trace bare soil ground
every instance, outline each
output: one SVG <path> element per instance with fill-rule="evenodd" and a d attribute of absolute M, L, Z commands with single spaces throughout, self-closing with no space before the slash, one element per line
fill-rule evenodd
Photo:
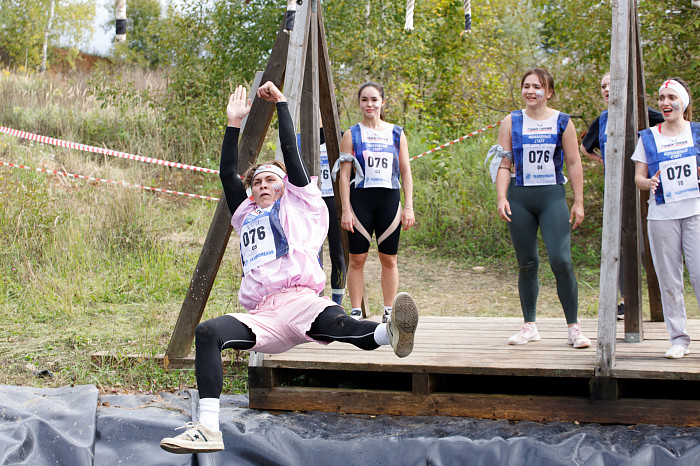
<path fill-rule="evenodd" d="M 399 268 L 400 290 L 412 294 L 423 315 L 454 316 L 522 316 L 517 285 L 517 269 L 515 265 L 496 265 L 487 263 L 483 265 L 471 264 L 462 259 L 454 260 L 447 259 L 437 251 L 404 249 L 399 252 Z M 541 282 L 537 314 L 542 317 L 562 317 L 562 326 L 564 317 L 556 293 L 555 283 L 547 262 L 540 265 Z M 365 270 L 365 278 L 372 314 L 379 314 L 383 308 L 380 282 L 380 266 L 376 249 L 371 249 Z M 591 284 L 579 277 L 579 316 L 584 317 L 596 317 L 598 308 L 598 283 Z M 327 256 L 327 248 L 325 248 L 324 268 L 330 277 L 330 261 Z M 350 305 L 347 292 L 343 304 L 346 309 Z M 327 284 L 326 293 L 330 294 L 330 288 Z"/>

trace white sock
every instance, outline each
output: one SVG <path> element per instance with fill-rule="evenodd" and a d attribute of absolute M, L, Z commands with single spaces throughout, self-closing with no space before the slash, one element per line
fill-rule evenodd
<path fill-rule="evenodd" d="M 361 315 L 361 308 L 353 308 L 352 307 L 351 312 L 356 311 L 358 311 Z"/>
<path fill-rule="evenodd" d="M 381 323 L 375 328 L 374 335 L 375 342 L 380 346 L 385 345 L 390 345 L 390 341 L 387 330 L 387 324 Z"/>
<path fill-rule="evenodd" d="M 199 400 L 199 422 L 208 429 L 214 432 L 220 431 L 219 424 L 219 420 L 220 400 L 217 398 L 204 398 Z"/>
<path fill-rule="evenodd" d="M 391 315 L 392 311 L 392 306 L 386 306 L 385 304 L 384 309 L 384 314 L 387 315 Z"/>

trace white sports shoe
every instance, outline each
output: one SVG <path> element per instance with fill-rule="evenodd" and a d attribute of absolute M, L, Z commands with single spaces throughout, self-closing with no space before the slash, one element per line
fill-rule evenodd
<path fill-rule="evenodd" d="M 351 310 L 350 314 L 349 315 L 356 320 L 361 320 L 362 318 L 362 314 L 361 310 L 357 310 Z"/>
<path fill-rule="evenodd" d="M 586 348 L 591 345 L 591 341 L 581 333 L 580 327 L 578 323 L 568 327 L 568 337 L 567 344 L 571 345 L 575 348 Z"/>
<path fill-rule="evenodd" d="M 418 322 L 418 315 L 416 303 L 408 293 L 402 292 L 396 295 L 393 304 L 393 312 L 389 317 L 386 326 L 391 345 L 396 355 L 400 358 L 408 356 L 412 351 L 414 343 L 415 330 Z"/>
<path fill-rule="evenodd" d="M 185 432 L 173 438 L 165 438 L 161 440 L 160 447 L 168 452 L 178 454 L 214 452 L 224 450 L 224 444 L 221 432 L 214 432 L 205 427 L 200 422 L 194 423 L 191 422 L 178 429 L 186 428 Z"/>
<path fill-rule="evenodd" d="M 524 323 L 521 327 L 518 333 L 509 338 L 508 344 L 513 345 L 522 345 L 532 341 L 537 341 L 541 340 L 537 327 L 535 324 Z"/>
<path fill-rule="evenodd" d="M 677 345 L 672 345 L 670 349 L 665 352 L 665 358 L 674 359 L 679 359 L 688 354 L 689 350 L 686 346 L 675 344 Z"/>

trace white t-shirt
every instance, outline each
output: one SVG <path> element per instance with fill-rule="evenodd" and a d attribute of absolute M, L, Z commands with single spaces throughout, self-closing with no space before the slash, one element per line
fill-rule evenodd
<path fill-rule="evenodd" d="M 647 220 L 666 220 L 687 218 L 696 215 L 700 215 L 700 197 L 685 199 L 675 202 L 667 202 L 663 204 L 657 204 L 654 195 L 650 193 Z M 677 147 L 685 144 L 694 145 L 690 124 L 687 124 L 686 128 L 680 135 L 670 138 L 661 134 L 657 125 L 651 128 L 657 148 L 672 145 Z M 644 149 L 642 139 L 640 138 L 631 159 L 637 162 L 647 163 L 647 155 Z"/>

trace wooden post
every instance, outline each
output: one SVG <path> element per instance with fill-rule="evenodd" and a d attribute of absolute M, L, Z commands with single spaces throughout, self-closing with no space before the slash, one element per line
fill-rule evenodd
<path fill-rule="evenodd" d="M 283 91 L 286 98 L 291 117 L 296 129 L 299 130 L 299 113 L 302 94 L 302 90 L 304 83 L 304 71 L 308 47 L 307 43 L 309 36 L 308 32 L 310 23 L 310 9 L 307 1 L 305 2 L 296 9 L 294 28 L 289 35 L 289 42 L 288 51 L 286 59 L 285 85 Z M 275 158 L 281 161 L 283 160 L 281 149 L 281 144 L 278 143 Z M 302 145 L 305 138 L 302 137 Z"/>
<path fill-rule="evenodd" d="M 642 242 L 644 253 L 642 257 L 645 270 L 650 309 L 650 314 L 652 322 L 660 322 L 664 321 L 658 278 L 655 271 L 651 255 L 647 225 L 648 202 L 650 194 L 650 190 L 640 191 L 639 205 Z M 643 59 L 638 59 L 638 66 L 636 78 L 637 82 L 638 118 L 638 130 L 649 128 L 648 114 L 646 102 L 646 89 L 643 71 Z M 637 56 L 642 57 L 639 19 L 635 14 L 635 26 L 637 30 Z"/>
<path fill-rule="evenodd" d="M 319 122 L 319 88 L 318 41 L 317 0 L 311 0 L 310 10 L 308 14 L 310 20 L 307 37 L 307 49 L 303 74 L 303 86 L 301 94 L 300 116 L 301 148 L 301 154 L 311 175 L 318 176 L 320 171 L 320 145 Z"/>
<path fill-rule="evenodd" d="M 334 91 L 334 85 L 330 65 L 330 61 L 326 39 L 325 30 L 321 8 L 317 10 L 318 31 L 319 77 L 319 101 L 321 117 L 323 123 L 329 167 L 332 169 L 339 157 L 339 146 L 341 138 L 341 134 Z M 334 198 L 339 223 L 342 216 L 342 205 L 339 194 L 338 178 L 333 183 Z M 341 228 L 340 233 L 346 264 L 349 264 L 349 249 L 347 231 Z M 344 288 L 346 281 L 346 276 L 342 276 L 342 284 Z"/>
<path fill-rule="evenodd" d="M 195 329 L 200 321 L 228 242 L 232 228 L 230 224 L 231 214 L 222 193 L 183 304 L 166 352 L 167 357 L 184 357 L 188 354 L 194 338 Z M 274 105 L 255 97 L 239 145 L 239 173 L 244 172 L 255 161 L 262 145 L 274 111 Z M 263 82 L 271 81 L 280 86 L 284 77 L 285 65 L 289 36 L 283 32 L 284 20 L 279 31 L 265 71 L 262 77 Z"/>
<path fill-rule="evenodd" d="M 604 199 L 603 232 L 602 238 L 599 307 L 599 321 L 595 376 L 600 378 L 591 382 L 591 398 L 604 398 L 617 391 L 605 387 L 604 381 L 614 382 L 611 378 L 615 355 L 617 291 L 621 225 L 621 211 L 620 207 L 621 193 L 622 168 L 627 142 L 626 136 L 630 73 L 628 69 L 629 65 L 631 19 L 632 8 L 629 0 L 618 0 L 613 4 L 611 54 L 611 92 L 609 104 L 608 135 Z"/>
<path fill-rule="evenodd" d="M 641 111 L 646 115 L 646 104 L 639 105 L 640 87 L 640 75 L 643 71 L 639 32 L 637 26 L 636 1 L 632 1 L 629 27 L 631 44 L 629 52 L 626 117 L 623 170 L 622 225 L 622 254 L 623 260 L 621 265 L 624 269 L 623 277 L 625 297 L 625 311 L 624 326 L 626 342 L 641 342 L 643 338 L 642 324 L 640 251 L 638 242 L 640 227 L 638 196 L 638 190 L 634 182 L 635 168 L 635 162 L 631 160 L 637 141 L 638 122 Z M 641 90 L 643 93 L 643 75 L 641 81 Z"/>

